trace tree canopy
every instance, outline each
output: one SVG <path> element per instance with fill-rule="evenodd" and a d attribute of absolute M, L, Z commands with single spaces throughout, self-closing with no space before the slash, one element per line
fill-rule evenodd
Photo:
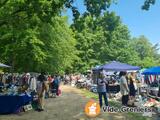
<path fill-rule="evenodd" d="M 44 0 L 2 0 L 0 4 L 0 37 L 1 35 L 0 42 L 0 60 L 12 66 L 14 72 L 22 72 L 26 71 L 35 72 L 45 71 L 52 72 L 61 72 L 63 73 L 66 69 L 71 68 L 73 62 L 76 57 L 76 51 L 75 46 L 76 42 L 74 38 L 74 34 L 67 24 L 67 19 L 59 15 L 63 7 L 66 2 L 65 0 L 51 0 L 53 1 Z"/>
<path fill-rule="evenodd" d="M 142 67 L 148 67 L 158 65 L 160 64 L 159 44 L 152 45 L 149 41 L 145 36 L 141 36 L 137 38 L 132 38 L 129 30 L 127 26 L 122 23 L 120 16 L 117 16 L 115 12 L 107 10 L 114 1 L 115 0 L 84 0 L 83 2 L 86 9 L 82 15 L 74 5 L 75 0 L 0 0 L 0 61 L 12 66 L 14 72 L 35 72 L 46 71 L 55 73 L 74 72 L 84 72 L 89 69 L 97 65 L 103 64 L 109 61 L 115 60 L 127 63 L 134 65 L 138 65 Z M 64 17 L 61 12 L 65 9 L 71 9 L 73 13 L 73 22 L 70 26 L 67 22 L 67 17 Z M 146 0 L 144 9 L 148 9 L 150 5 L 156 2 L 153 0 Z"/>
<path fill-rule="evenodd" d="M 138 38 L 131 38 L 130 32 L 128 28 L 121 22 L 121 18 L 118 16 L 113 12 L 109 12 L 107 9 L 113 1 L 111 0 L 107 1 L 98 1 L 84 0 L 84 5 L 86 5 L 86 10 L 82 15 L 78 15 L 79 17 L 76 16 L 72 25 L 71 26 L 74 31 L 75 31 L 76 35 L 77 45 L 78 43 L 77 48 L 80 52 L 79 54 L 79 58 L 81 58 L 77 66 L 80 71 L 83 71 L 89 69 L 94 66 L 98 64 L 104 64 L 105 62 L 115 60 L 123 62 L 141 66 L 142 67 L 148 67 L 156 65 L 160 64 L 159 63 L 159 58 L 157 61 L 156 57 L 157 58 L 159 53 L 158 53 L 157 49 L 159 45 L 158 44 L 154 46 L 150 43 L 148 39 L 143 36 L 141 36 Z"/>
<path fill-rule="evenodd" d="M 142 7 L 143 10 L 149 10 L 150 6 L 155 4 L 156 2 L 156 0 L 145 0 L 144 5 Z"/>

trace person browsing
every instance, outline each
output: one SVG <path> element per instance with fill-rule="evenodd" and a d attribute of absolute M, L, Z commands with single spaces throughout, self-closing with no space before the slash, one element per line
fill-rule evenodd
<path fill-rule="evenodd" d="M 99 77 L 97 81 L 97 89 L 99 97 L 99 103 L 101 108 L 103 106 L 103 102 L 102 97 L 104 98 L 105 106 L 108 106 L 108 101 L 106 91 L 107 93 L 106 86 L 107 82 L 104 78 L 103 74 L 101 73 L 99 73 Z"/>

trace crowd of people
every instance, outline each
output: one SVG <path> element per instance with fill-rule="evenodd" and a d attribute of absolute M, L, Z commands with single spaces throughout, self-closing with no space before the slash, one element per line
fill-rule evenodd
<path fill-rule="evenodd" d="M 120 88 L 120 92 L 122 96 L 122 105 L 124 106 L 128 106 L 128 101 L 130 100 L 134 100 L 136 95 L 137 89 L 138 89 L 137 86 L 137 82 L 140 80 L 137 80 L 137 76 L 135 72 L 132 72 L 128 74 L 127 72 L 121 71 L 119 74 L 119 80 Z M 106 106 L 108 106 L 108 99 L 107 95 L 108 91 L 108 86 L 109 82 L 107 78 L 103 73 L 104 72 L 100 72 L 98 76 L 97 83 L 97 89 L 99 97 L 100 108 L 101 107 L 103 106 L 102 98 L 104 98 L 105 107 Z"/>
<path fill-rule="evenodd" d="M 83 75 L 73 75 L 75 74 L 61 76 L 55 75 L 46 75 L 45 71 L 40 74 L 36 73 L 15 74 L 6 74 L 0 75 L 0 93 L 1 91 L 2 86 L 6 85 L 10 86 L 11 85 L 21 86 L 23 92 L 27 91 L 31 91 L 31 93 L 37 94 L 38 98 L 38 105 L 37 110 L 39 111 L 43 111 L 44 109 L 44 98 L 60 96 L 58 95 L 61 93 L 60 86 L 61 81 L 63 81 L 64 84 L 70 84 L 70 86 L 73 81 L 77 81 L 84 77 Z M 130 100 L 135 100 L 136 93 L 138 90 L 137 84 L 139 81 L 138 77 L 136 72 L 132 72 L 128 73 L 124 71 L 120 71 L 118 77 L 116 75 L 116 81 L 115 81 L 114 77 L 112 81 L 113 83 L 112 84 L 116 82 L 119 84 L 120 88 L 120 92 L 122 96 L 122 99 L 121 99 L 123 107 L 124 106 L 128 106 L 129 99 Z M 99 72 L 96 83 L 97 85 L 97 90 L 99 98 L 99 103 L 101 108 L 103 105 L 103 98 L 105 106 L 108 106 L 108 94 L 110 81 L 109 77 L 102 72 Z M 91 74 L 90 74 L 85 78 L 91 79 Z M 159 90 L 159 94 L 160 96 L 160 92 Z"/>

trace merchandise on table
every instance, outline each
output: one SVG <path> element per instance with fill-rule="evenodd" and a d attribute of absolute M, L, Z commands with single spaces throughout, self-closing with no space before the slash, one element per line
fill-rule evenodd
<path fill-rule="evenodd" d="M 30 103 L 32 99 L 30 98 L 32 97 L 27 94 L 22 94 L 20 95 L 1 95 L 0 98 L 0 107 L 1 105 L 0 110 L 0 114 L 6 114 L 15 113 L 19 111 L 20 112 L 23 107 L 24 106 Z"/>
<path fill-rule="evenodd" d="M 143 105 L 145 107 L 150 107 L 159 106 L 160 102 L 159 102 L 156 100 L 151 98 L 147 100 Z"/>
<path fill-rule="evenodd" d="M 118 93 L 120 90 L 120 85 L 110 85 L 109 83 L 108 88 L 108 92 L 111 93 Z"/>

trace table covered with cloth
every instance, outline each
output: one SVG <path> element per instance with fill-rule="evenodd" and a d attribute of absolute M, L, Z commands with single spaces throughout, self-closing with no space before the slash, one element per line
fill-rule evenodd
<path fill-rule="evenodd" d="M 31 96 L 27 95 L 28 94 L 24 94 L 22 95 L 10 96 L 6 96 L 4 95 L 0 96 L 0 114 L 7 114 L 14 113 L 23 106 L 27 104 L 31 101 Z"/>
<path fill-rule="evenodd" d="M 108 85 L 108 92 L 111 93 L 118 93 L 120 90 L 120 85 Z"/>

